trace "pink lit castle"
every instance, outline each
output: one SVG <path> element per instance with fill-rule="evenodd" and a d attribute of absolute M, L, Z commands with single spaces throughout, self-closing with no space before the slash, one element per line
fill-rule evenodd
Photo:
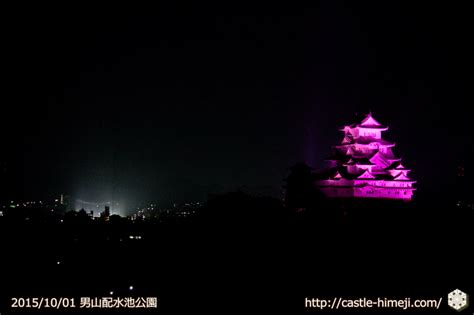
<path fill-rule="evenodd" d="M 317 188 L 330 198 L 364 198 L 395 199 L 407 201 L 412 200 L 415 181 L 409 178 L 408 174 L 410 170 L 404 167 L 400 158 L 395 157 L 392 151 L 395 144 L 382 139 L 382 132 L 388 129 L 373 118 L 370 112 L 361 122 L 346 126 L 340 130 L 344 132 L 344 137 L 340 145 L 332 146 L 332 156 L 326 160 L 329 164 L 327 170 L 320 173 L 315 183 Z"/>

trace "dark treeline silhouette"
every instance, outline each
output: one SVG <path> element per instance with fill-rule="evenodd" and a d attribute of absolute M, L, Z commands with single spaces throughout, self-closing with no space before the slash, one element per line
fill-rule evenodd
<path fill-rule="evenodd" d="M 269 197 L 254 196 L 238 191 L 212 196 L 194 215 L 184 218 L 162 217 L 158 220 L 133 221 L 118 216 L 93 220 L 83 211 L 54 215 L 42 210 L 31 216 L 32 210 L 13 209 L 0 218 L 0 236 L 2 247 L 2 269 L 16 275 L 13 279 L 4 279 L 0 285 L 2 292 L 8 292 L 1 302 L 4 310 L 8 296 L 47 295 L 107 296 L 112 290 L 118 295 L 159 296 L 162 313 L 223 312 L 228 309 L 268 312 L 287 309 L 293 313 L 304 312 L 302 298 L 313 295 L 379 294 L 401 287 L 397 294 L 412 290 L 423 290 L 424 294 L 444 293 L 453 286 L 460 286 L 469 281 L 469 271 L 465 279 L 453 278 L 449 265 L 454 253 L 464 253 L 470 246 L 473 212 L 452 205 L 441 209 L 428 207 L 417 201 L 410 203 L 369 200 L 328 200 L 313 190 L 311 184 L 311 170 L 302 164 L 291 169 L 285 182 L 286 190 L 284 201 Z M 455 260 L 456 268 L 467 271 L 473 260 L 464 256 Z M 131 293 L 128 286 L 135 286 Z"/>

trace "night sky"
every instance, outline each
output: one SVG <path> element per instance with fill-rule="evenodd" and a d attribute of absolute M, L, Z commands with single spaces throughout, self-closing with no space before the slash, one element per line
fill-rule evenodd
<path fill-rule="evenodd" d="M 122 7 L 68 6 L 12 8 L 4 21 L 4 93 L 2 97 L 2 161 L 8 165 L 9 197 L 28 199 L 50 197 L 62 193 L 93 202 L 115 198 L 131 206 L 140 201 L 155 201 L 163 203 L 205 200 L 208 192 L 224 192 L 240 188 L 251 193 L 278 196 L 289 166 L 302 159 L 318 170 L 333 145 L 342 140 L 338 127 L 351 122 L 355 114 L 371 111 L 376 119 L 390 127 L 385 137 L 397 143 L 396 151 L 414 171 L 420 194 L 436 193 L 453 183 L 457 162 L 472 148 L 471 115 L 468 87 L 472 72 L 472 19 L 466 7 L 444 6 L 430 2 L 424 4 L 326 1 L 307 8 L 291 6 L 239 7 L 196 4 L 192 6 Z"/>

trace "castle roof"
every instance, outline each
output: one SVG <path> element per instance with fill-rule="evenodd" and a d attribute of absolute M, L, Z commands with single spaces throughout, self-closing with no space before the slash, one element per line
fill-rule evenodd
<path fill-rule="evenodd" d="M 387 141 L 383 139 L 377 139 L 370 137 L 360 137 L 353 139 L 348 139 L 345 137 L 342 143 L 343 144 L 332 146 L 335 147 L 342 147 L 350 145 L 357 144 L 368 145 L 372 143 L 376 143 L 382 146 L 386 146 L 391 147 L 395 146 L 395 144 L 389 141 Z"/>
<path fill-rule="evenodd" d="M 386 159 L 392 163 L 396 162 L 400 162 L 401 160 L 401 158 L 398 158 L 394 157 L 392 158 L 388 158 Z"/>
<path fill-rule="evenodd" d="M 398 161 L 398 166 L 396 166 L 396 169 L 403 170 L 401 169 L 405 170 L 406 168 L 402 165 L 401 160 L 399 163 Z"/>
<path fill-rule="evenodd" d="M 315 174 L 315 180 L 336 180 L 340 179 L 351 180 L 356 180 L 360 179 L 367 180 L 374 180 L 397 181 L 403 181 L 416 182 L 411 179 L 402 172 L 394 176 L 390 174 L 386 173 L 372 173 L 367 169 L 360 173 L 354 174 L 349 173 L 346 168 L 342 167 L 338 167 L 327 170 Z"/>
<path fill-rule="evenodd" d="M 372 113 L 368 112 L 370 113 L 359 123 L 354 123 L 345 127 L 339 130 L 343 131 L 347 131 L 347 129 L 359 128 L 374 129 L 379 129 L 386 130 L 389 128 L 388 127 L 381 124 L 376 120 L 372 117 Z"/>
<path fill-rule="evenodd" d="M 365 170 L 363 173 L 358 176 L 357 175 L 357 179 L 375 179 L 375 176 L 371 174 L 368 170 Z"/>
<path fill-rule="evenodd" d="M 401 160 L 402 159 L 398 159 L 398 161 L 393 162 L 391 165 L 386 168 L 386 170 L 401 170 L 399 171 L 406 170 L 411 170 L 402 165 Z"/>
<path fill-rule="evenodd" d="M 402 171 L 401 173 L 394 177 L 393 179 L 398 181 L 399 180 L 408 181 L 412 180 L 410 178 L 406 176 Z"/>
<path fill-rule="evenodd" d="M 382 139 L 377 139 L 370 137 L 364 137 L 362 136 L 357 138 L 353 141 L 357 144 L 364 144 L 377 143 L 384 146 L 395 146 L 395 144 L 389 141 Z"/>
<path fill-rule="evenodd" d="M 371 128 L 378 128 L 383 127 L 380 123 L 373 118 L 371 112 L 369 112 L 365 119 L 363 119 L 361 123 L 359 125 L 360 127 Z"/>
<path fill-rule="evenodd" d="M 349 160 L 344 163 L 344 165 L 352 165 L 356 164 L 352 158 L 349 159 Z"/>

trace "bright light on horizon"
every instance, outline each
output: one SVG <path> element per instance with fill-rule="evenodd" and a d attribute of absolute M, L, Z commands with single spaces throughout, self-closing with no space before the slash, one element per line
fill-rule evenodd
<path fill-rule="evenodd" d="M 115 215 L 126 216 L 126 210 L 124 207 L 124 203 L 122 202 L 100 201 L 101 202 L 88 201 L 81 199 L 75 199 L 74 211 L 79 211 L 83 209 L 87 212 L 93 211 L 94 217 L 99 217 L 101 213 L 105 211 L 105 207 L 108 206 L 110 207 L 110 215 Z"/>

